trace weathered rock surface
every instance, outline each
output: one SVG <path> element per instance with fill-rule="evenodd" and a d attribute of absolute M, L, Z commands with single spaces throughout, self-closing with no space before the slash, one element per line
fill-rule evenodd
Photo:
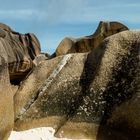
<path fill-rule="evenodd" d="M 33 61 L 33 63 L 37 66 L 44 61 L 48 60 L 49 59 L 49 55 L 41 53 L 42 54 L 37 55 Z"/>
<path fill-rule="evenodd" d="M 14 31 L 9 27 L 8 26 L 1 23 L 0 26 L 0 49 L 4 48 L 5 51 L 2 52 L 7 58 L 8 56 L 7 60 L 10 76 L 11 83 L 12 82 L 17 83 L 24 79 L 25 77 L 28 73 L 33 67 L 34 66 L 33 61 L 37 55 L 39 55 L 41 50 L 40 49 L 40 44 L 38 40 L 35 35 L 31 33 L 27 34 L 24 35 Z"/>
<path fill-rule="evenodd" d="M 140 91 L 140 31 L 125 31 L 105 39 L 100 46 L 95 48 L 91 53 L 75 54 L 70 54 L 46 61 L 37 66 L 32 73 L 22 84 L 18 90 L 14 98 L 15 108 L 15 130 L 21 130 L 43 126 L 51 126 L 56 129 L 56 136 L 60 137 L 79 138 L 87 138 L 99 140 L 110 140 L 114 139 L 119 140 L 123 140 L 140 139 L 140 97 L 139 99 Z"/>
<path fill-rule="evenodd" d="M 5 50 L 0 49 L 0 55 L 1 53 L 0 58 L 0 140 L 7 140 L 7 139 L 9 136 L 11 131 L 12 131 L 14 124 L 14 118 L 13 101 L 13 94 L 14 96 L 10 83 L 8 69 L 8 64 L 6 63 L 6 59 L 8 59 L 4 56 L 3 55 L 3 51 Z"/>
<path fill-rule="evenodd" d="M 56 50 L 56 56 L 62 55 L 70 53 L 81 53 L 88 52 L 92 50 L 96 47 L 98 47 L 105 38 L 114 34 L 118 33 L 122 31 L 128 30 L 128 28 L 124 25 L 118 22 L 103 22 L 101 21 L 98 26 L 96 31 L 93 35 L 80 38 L 68 38 L 68 37 L 63 39 L 59 45 Z"/>
<path fill-rule="evenodd" d="M 93 52 L 89 55 L 85 64 L 84 72 L 85 76 L 81 82 L 83 86 L 83 90 L 86 94 L 82 101 L 81 105 L 79 107 L 72 117 L 60 128 L 57 134 L 58 136 L 62 136 L 77 137 L 77 130 L 80 136 L 88 138 L 95 138 L 98 140 L 103 139 L 107 139 L 109 140 L 114 139 L 118 140 L 131 139 L 139 139 L 140 137 L 139 133 L 140 127 L 140 109 L 139 111 L 140 104 L 140 100 L 139 96 L 140 92 L 140 57 L 139 59 L 140 51 L 140 31 L 127 31 L 115 35 L 105 40 L 103 44 L 99 47 L 103 50 Z M 97 64 L 93 61 L 98 59 L 99 60 Z M 86 122 L 82 126 L 80 122 Z M 100 60 L 99 56 L 104 56 Z M 97 134 L 94 137 L 93 134 Z M 79 122 L 79 125 L 76 123 Z"/>
<path fill-rule="evenodd" d="M 62 122 L 62 120 L 66 119 L 67 112 L 69 112 L 71 103 L 74 102 L 74 97 L 75 99 L 79 93 L 80 95 L 80 91 L 76 91 L 81 89 L 79 89 L 79 84 L 80 76 L 82 72 L 84 64 L 84 60 L 85 60 L 87 55 L 85 54 L 70 55 L 72 54 L 61 57 L 58 57 L 54 59 L 41 63 L 33 72 L 28 78 L 21 86 L 15 96 L 15 115 L 16 125 L 17 123 L 16 129 L 24 129 L 28 128 L 28 123 L 24 125 L 24 121 L 28 121 L 33 124 L 36 123 L 41 126 L 42 125 L 46 126 L 47 123 L 50 123 L 50 126 L 60 127 L 59 126 Z M 40 107 L 29 112 L 28 114 L 29 109 L 37 98 L 40 100 L 37 100 L 37 104 L 41 104 L 38 106 L 43 106 L 48 110 L 44 111 L 40 108 Z M 75 88 L 75 92 L 72 92 L 74 87 L 72 86 L 77 84 L 77 88 Z M 23 119 L 23 123 L 20 122 L 22 118 L 26 118 L 28 119 Z M 35 115 L 30 118 L 30 113 Z M 46 90 L 50 90 L 49 91 L 46 96 Z M 40 113 L 36 112 L 36 113 L 33 111 L 39 111 Z M 65 67 L 68 66 L 67 69 L 63 68 L 64 67 Z M 76 65 L 76 69 L 73 69 L 75 66 Z M 73 98 L 73 101 L 71 101 L 71 98 Z M 46 103 L 46 100 L 48 100 L 48 103 Z M 29 125 L 29 128 L 33 126 Z M 69 96 L 69 99 L 66 98 Z M 44 116 L 42 119 L 42 115 Z M 44 122 L 45 120 L 46 124 Z M 63 89 L 64 91 L 61 90 Z M 62 97 L 63 99 L 60 98 Z"/>
<path fill-rule="evenodd" d="M 1 28 L 7 31 L 14 32 L 14 30 L 12 29 L 10 29 L 12 28 L 7 25 L 2 23 L 0 23 L 0 28 Z"/>
<path fill-rule="evenodd" d="M 0 23 L 0 97 L 1 95 L 0 102 L 0 140 L 7 140 L 14 126 L 14 116 L 13 101 L 13 97 L 18 88 L 18 86 L 11 86 L 10 82 L 10 80 L 12 84 L 17 84 L 22 80 L 25 78 L 25 77 L 33 67 L 34 65 L 33 61 L 36 56 L 40 54 L 40 45 L 38 40 L 35 35 L 30 33 L 25 35 L 14 31 L 8 26 L 4 24 Z"/>

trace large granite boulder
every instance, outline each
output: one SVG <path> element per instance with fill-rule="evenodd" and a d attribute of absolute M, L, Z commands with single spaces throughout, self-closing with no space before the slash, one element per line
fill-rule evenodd
<path fill-rule="evenodd" d="M 21 34 L 13 30 L 8 26 L 4 24 L 0 23 L 0 74 L 0 97 L 1 95 L 0 104 L 0 140 L 7 140 L 14 126 L 14 116 L 13 101 L 13 97 L 18 87 L 13 86 L 10 84 L 10 80 L 12 84 L 19 84 L 19 82 L 25 78 L 25 77 L 33 67 L 34 65 L 33 60 L 34 60 L 36 56 L 40 54 L 40 45 L 38 40 L 35 35 L 30 33 L 28 34 Z"/>
<path fill-rule="evenodd" d="M 8 26 L 1 23 L 0 26 L 0 49 L 4 47 L 5 51 L 1 53 L 9 58 L 7 60 L 9 71 L 11 83 L 16 84 L 17 84 L 22 80 L 25 78 L 25 77 L 33 67 L 34 65 L 33 61 L 37 55 L 39 55 L 41 51 L 40 46 L 40 44 L 37 38 L 34 34 L 30 33 L 26 34 L 21 34 L 12 30 Z"/>
<path fill-rule="evenodd" d="M 14 116 L 13 101 L 14 91 L 13 93 L 12 88 L 10 84 L 9 75 L 8 70 L 7 57 L 3 56 L 3 53 L 5 50 L 0 49 L 0 55 L 1 53 L 0 58 L 0 140 L 7 140 L 9 136 L 11 131 L 12 131 L 14 124 Z"/>
<path fill-rule="evenodd" d="M 16 94 L 14 98 L 14 103 L 15 103 L 14 107 L 15 111 L 15 128 L 13 129 L 20 131 L 20 130 L 24 130 L 36 127 L 49 126 L 53 127 L 57 130 L 67 118 L 67 114 L 71 109 L 71 105 L 75 100 L 81 92 L 80 91 L 79 84 L 80 76 L 83 70 L 84 62 L 86 59 L 87 54 L 81 54 L 73 55 L 69 54 L 69 55 L 53 58 L 55 59 L 47 60 L 46 62 L 42 62 L 39 66 L 36 67 L 32 73 L 22 84 Z M 35 102 L 38 103 L 32 108 L 35 108 L 30 110 L 30 108 Z M 75 66 L 76 65 L 76 69 L 73 69 Z M 74 88 L 75 92 L 72 92 Z M 35 106 L 38 105 L 37 109 Z M 66 68 L 64 67 L 69 66 Z M 47 93 L 45 92 L 48 91 Z"/>
<path fill-rule="evenodd" d="M 65 124 L 57 131 L 57 136 L 64 136 L 76 138 L 78 133 L 79 137 L 83 138 L 88 138 L 100 140 L 110 140 L 114 139 L 119 140 L 123 140 L 140 139 L 140 133 L 139 135 L 140 127 L 140 109 L 139 111 L 140 103 L 140 97 L 139 99 L 140 91 L 140 38 L 140 31 L 125 31 L 108 38 L 103 42 L 101 46 L 94 51 L 88 55 L 87 60 L 84 67 L 83 77 L 80 83 L 83 88 L 83 94 L 85 95 L 82 100 L 81 104 L 78 108 Z M 97 63 L 94 61 L 99 60 Z"/>
<path fill-rule="evenodd" d="M 139 131 L 140 131 L 140 81 L 140 31 L 124 31 L 105 39 L 100 46 L 96 47 L 91 53 L 75 54 L 70 54 L 62 56 L 43 62 L 35 68 L 31 75 L 24 81 L 18 90 L 14 98 L 15 118 L 15 130 L 23 130 L 43 126 L 51 126 L 56 129 L 56 136 L 60 137 L 77 138 L 87 138 L 99 140 L 110 140 L 114 139 L 119 140 L 123 140 L 140 139 Z"/>
<path fill-rule="evenodd" d="M 94 49 L 92 48 L 98 47 L 105 38 L 114 34 L 118 33 L 122 31 L 128 30 L 128 28 L 124 25 L 118 22 L 107 22 L 101 21 L 98 26 L 94 34 L 89 36 L 79 38 L 75 39 L 77 38 L 69 38 L 67 37 L 62 40 L 58 46 L 55 53 L 56 56 L 62 55 L 70 53 L 79 53 L 77 52 L 81 53 L 88 52 L 92 50 Z"/>

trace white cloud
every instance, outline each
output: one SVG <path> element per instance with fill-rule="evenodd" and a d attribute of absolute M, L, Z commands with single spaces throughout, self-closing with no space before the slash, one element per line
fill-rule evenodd
<path fill-rule="evenodd" d="M 43 8 L 42 15 L 44 12 L 44 16 L 42 16 L 42 19 L 46 20 L 48 25 L 49 22 L 50 24 L 67 23 L 71 24 L 91 23 L 96 22 L 102 20 L 117 20 L 122 21 L 135 22 L 139 23 L 140 21 L 140 20 L 136 20 L 133 18 L 137 17 L 138 19 L 140 10 L 139 11 L 140 3 L 140 2 L 136 3 L 130 3 L 118 2 L 113 1 L 110 3 L 105 4 L 104 5 L 105 1 L 101 1 L 104 3 L 100 4 L 98 2 L 98 4 L 93 0 L 84 1 L 86 0 L 51 0 L 46 7 Z"/>
<path fill-rule="evenodd" d="M 43 22 L 47 24 L 53 24 L 55 25 L 63 23 L 73 24 L 90 23 L 96 22 L 102 20 L 123 20 L 125 21 L 138 23 L 140 22 L 139 18 L 140 20 L 139 11 L 140 3 L 123 3 L 113 2 L 110 4 L 100 4 L 90 0 L 87 1 L 83 0 L 49 0 L 40 2 L 39 7 L 35 7 L 30 9 L 29 8 L 11 10 L 6 9 L 4 10 L 0 10 L 0 17 L 4 19 L 9 19 L 30 20 L 35 20 L 43 23 Z M 134 19 L 137 18 L 137 20 Z"/>
<path fill-rule="evenodd" d="M 37 11 L 31 10 L 25 9 L 27 10 L 23 9 L 19 9 L 21 10 L 0 10 L 0 17 L 2 18 L 17 19 L 23 19 L 31 17 L 37 14 Z"/>

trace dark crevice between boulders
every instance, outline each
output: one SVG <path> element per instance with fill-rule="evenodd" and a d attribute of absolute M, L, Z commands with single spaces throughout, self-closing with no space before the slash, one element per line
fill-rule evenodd
<path fill-rule="evenodd" d="M 27 79 L 27 78 L 32 72 L 34 68 L 31 69 L 28 70 L 28 71 L 21 73 L 23 74 L 17 73 L 14 75 L 15 74 L 10 74 L 10 82 L 11 84 L 16 86 L 20 86 L 21 83 Z"/>
<path fill-rule="evenodd" d="M 56 53 L 54 53 L 48 57 L 50 58 L 48 59 L 52 59 L 56 57 Z"/>
<path fill-rule="evenodd" d="M 32 40 L 30 34 L 26 34 L 27 38 L 26 38 L 29 46 L 27 47 L 28 49 L 28 51 L 32 60 L 35 58 L 35 53 L 36 55 L 35 49 L 31 41 Z"/>

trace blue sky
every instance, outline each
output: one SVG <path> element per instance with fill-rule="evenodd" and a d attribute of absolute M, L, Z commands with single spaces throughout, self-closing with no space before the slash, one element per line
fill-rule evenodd
<path fill-rule="evenodd" d="M 125 24 L 131 29 L 140 29 L 140 0 L 5 0 L 1 0 L 0 11 L 0 21 L 10 26 L 17 31 L 23 33 L 32 32 L 36 34 L 39 39 L 41 43 L 43 53 L 44 52 L 53 53 L 61 40 L 65 37 L 79 37 L 92 34 L 95 30 L 100 20 L 111 21 L 119 21 Z"/>

